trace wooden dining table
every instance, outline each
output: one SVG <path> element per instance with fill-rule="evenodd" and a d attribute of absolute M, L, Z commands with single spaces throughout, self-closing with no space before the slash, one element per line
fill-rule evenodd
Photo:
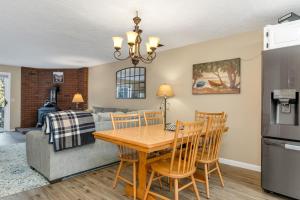
<path fill-rule="evenodd" d="M 138 153 L 139 157 L 138 174 L 138 181 L 137 196 L 139 199 L 143 199 L 144 193 L 146 188 L 147 174 L 147 155 L 152 152 L 158 151 L 159 150 L 163 150 L 171 147 L 174 140 L 174 136 L 175 132 L 171 131 L 165 131 L 163 125 L 155 125 L 151 126 L 146 126 L 129 128 L 112 130 L 102 131 L 98 131 L 94 133 L 94 138 L 99 139 L 119 145 L 123 145 L 130 148 L 135 149 Z M 131 196 L 130 191 L 126 190 L 127 194 Z"/>
<path fill-rule="evenodd" d="M 145 126 L 129 128 L 119 129 L 114 130 L 98 131 L 93 133 L 95 138 L 99 139 L 119 145 L 123 145 L 130 148 L 135 149 L 138 153 L 139 157 L 138 174 L 138 181 L 137 196 L 139 199 L 143 199 L 144 193 L 146 188 L 147 174 L 147 166 L 149 162 L 147 160 L 147 155 L 153 152 L 166 149 L 172 146 L 174 139 L 175 131 L 170 131 L 164 130 L 164 125 L 153 125 L 151 126 Z M 131 186 L 127 185 L 126 194 L 132 197 L 132 191 L 128 188 Z M 229 130 L 227 127 L 225 131 Z"/>

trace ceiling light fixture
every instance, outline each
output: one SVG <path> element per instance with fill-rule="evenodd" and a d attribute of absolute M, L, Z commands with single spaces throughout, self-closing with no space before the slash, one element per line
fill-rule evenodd
<path fill-rule="evenodd" d="M 129 55 L 125 58 L 121 58 L 122 55 L 120 49 L 121 51 L 123 39 L 122 37 L 112 37 L 114 44 L 115 51 L 114 53 L 114 57 L 118 60 L 124 60 L 131 59 L 133 65 L 135 66 L 141 61 L 144 63 L 149 64 L 156 58 L 156 54 L 155 50 L 159 47 L 164 46 L 158 42 L 161 40 L 157 37 L 151 36 L 149 37 L 149 41 L 145 44 L 147 53 L 146 57 L 142 57 L 140 49 L 142 41 L 141 35 L 142 31 L 139 27 L 139 22 L 140 24 L 142 18 L 138 17 L 138 12 L 136 12 L 136 17 L 132 18 L 135 25 L 133 31 L 130 31 L 126 33 L 127 37 L 127 41 L 129 49 Z"/>

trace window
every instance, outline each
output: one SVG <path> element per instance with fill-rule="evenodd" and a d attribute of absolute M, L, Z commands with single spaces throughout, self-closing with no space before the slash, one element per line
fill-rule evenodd
<path fill-rule="evenodd" d="M 131 68 L 127 68 L 117 71 L 116 74 L 116 98 L 119 99 L 145 99 L 146 97 L 146 69 L 143 67 L 129 67 Z"/>

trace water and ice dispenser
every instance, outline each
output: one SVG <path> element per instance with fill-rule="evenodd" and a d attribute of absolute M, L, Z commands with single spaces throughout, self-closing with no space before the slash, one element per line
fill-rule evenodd
<path fill-rule="evenodd" d="M 277 124 L 294 125 L 298 125 L 298 107 L 299 109 L 298 102 L 298 91 L 297 93 L 295 89 L 280 89 L 276 90 L 273 90 L 272 93 L 271 98 L 272 106 L 271 111 L 272 109 L 271 115 L 271 119 L 272 123 Z"/>

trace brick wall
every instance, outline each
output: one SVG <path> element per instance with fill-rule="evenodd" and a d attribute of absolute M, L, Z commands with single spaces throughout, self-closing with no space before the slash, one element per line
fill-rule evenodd
<path fill-rule="evenodd" d="M 34 127 L 37 122 L 37 109 L 41 107 L 46 99 L 49 97 L 49 91 L 51 87 L 56 86 L 60 87 L 57 100 L 58 102 L 58 106 L 61 110 L 65 110 L 75 108 L 75 106 L 72 102 L 73 95 L 77 92 L 81 93 L 83 97 L 85 102 L 79 105 L 80 108 L 85 109 L 89 106 L 87 105 L 88 99 L 88 68 L 72 69 L 41 69 L 22 67 L 21 72 L 21 127 Z M 53 83 L 53 72 L 56 71 L 64 72 L 64 83 L 56 84 Z"/>

